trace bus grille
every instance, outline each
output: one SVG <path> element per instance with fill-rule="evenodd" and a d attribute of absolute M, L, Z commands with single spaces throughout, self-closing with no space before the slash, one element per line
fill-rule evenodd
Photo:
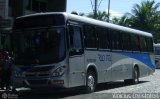
<path fill-rule="evenodd" d="M 34 67 L 28 70 L 27 72 L 40 72 L 49 71 L 54 67 L 52 66 L 45 66 L 41 67 Z"/>
<path fill-rule="evenodd" d="M 26 73 L 26 77 L 32 78 L 33 77 L 48 77 L 50 75 L 47 73 L 38 73 L 34 72 L 32 73 Z"/>
<path fill-rule="evenodd" d="M 43 67 L 34 67 L 32 68 L 27 71 L 26 70 L 25 76 L 28 78 L 35 78 L 44 77 L 48 77 L 51 70 L 52 70 L 53 66 L 45 66 Z"/>

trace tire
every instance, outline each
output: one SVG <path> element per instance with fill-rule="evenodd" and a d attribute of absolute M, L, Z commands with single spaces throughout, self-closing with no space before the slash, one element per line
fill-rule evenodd
<path fill-rule="evenodd" d="M 133 79 L 128 79 L 124 80 L 124 83 L 127 84 L 138 84 L 139 82 L 139 75 L 138 68 L 136 66 L 133 71 Z"/>
<path fill-rule="evenodd" d="M 87 74 L 86 79 L 86 93 L 91 93 L 95 91 L 96 83 L 96 77 L 94 72 L 93 71 L 89 71 Z"/>
<path fill-rule="evenodd" d="M 133 77 L 133 82 L 134 84 L 138 84 L 139 82 L 139 75 L 138 68 L 136 67 L 134 68 Z"/>

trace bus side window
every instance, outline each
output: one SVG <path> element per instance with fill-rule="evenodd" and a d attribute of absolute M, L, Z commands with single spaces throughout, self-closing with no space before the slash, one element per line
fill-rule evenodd
<path fill-rule="evenodd" d="M 73 55 L 79 55 L 83 54 L 82 39 L 82 35 L 81 28 L 77 26 L 69 26 L 69 30 L 70 40 L 70 49 L 69 47 L 70 51 L 69 49 L 70 52 L 71 57 Z"/>
<path fill-rule="evenodd" d="M 88 24 L 84 25 L 84 29 L 85 41 L 85 48 L 88 48 L 97 49 L 97 33 L 95 31 L 95 27 L 91 25 L 86 25 Z"/>
<path fill-rule="evenodd" d="M 153 46 L 153 42 L 152 38 L 148 38 L 147 41 L 148 48 L 148 52 L 153 52 L 154 51 Z"/>
<path fill-rule="evenodd" d="M 132 51 L 140 51 L 140 45 L 139 36 L 134 34 L 131 34 L 131 41 Z"/>
<path fill-rule="evenodd" d="M 141 52 L 147 52 L 148 48 L 147 47 L 147 43 L 145 37 L 141 36 L 140 37 L 140 42 Z"/>
<path fill-rule="evenodd" d="M 120 31 L 112 30 L 111 29 L 112 37 L 112 49 L 115 50 L 121 50 L 122 48 L 122 39 L 121 41 L 122 37 L 121 32 Z"/>
<path fill-rule="evenodd" d="M 131 44 L 130 35 L 129 33 L 125 33 L 125 31 L 122 35 L 122 40 L 123 44 L 122 42 L 123 48 L 123 50 L 126 51 L 130 51 L 131 50 L 131 46 L 130 42 Z"/>
<path fill-rule="evenodd" d="M 96 31 L 98 35 L 98 45 L 99 49 L 110 49 L 110 37 L 109 30 L 104 28 L 97 27 L 96 30 Z"/>

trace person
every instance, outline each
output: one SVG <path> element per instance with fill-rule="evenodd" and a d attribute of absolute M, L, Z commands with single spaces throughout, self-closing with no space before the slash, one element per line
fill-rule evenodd
<path fill-rule="evenodd" d="M 9 54 L 6 50 L 4 53 L 4 59 L 2 61 L 2 75 L 1 84 L 1 88 L 3 91 L 5 86 L 6 88 L 6 90 L 10 90 L 11 81 L 12 73 L 12 67 L 13 69 L 12 65 L 13 67 L 12 59 L 9 55 Z"/>
<path fill-rule="evenodd" d="M 2 62 L 4 58 L 4 52 L 0 51 L 0 84 L 1 86 L 2 74 Z"/>

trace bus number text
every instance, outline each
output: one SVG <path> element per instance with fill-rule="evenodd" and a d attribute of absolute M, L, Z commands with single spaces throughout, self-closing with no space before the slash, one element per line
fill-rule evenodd
<path fill-rule="evenodd" d="M 107 55 L 103 54 L 98 54 L 99 60 L 102 61 L 111 61 L 111 55 L 105 54 Z"/>

